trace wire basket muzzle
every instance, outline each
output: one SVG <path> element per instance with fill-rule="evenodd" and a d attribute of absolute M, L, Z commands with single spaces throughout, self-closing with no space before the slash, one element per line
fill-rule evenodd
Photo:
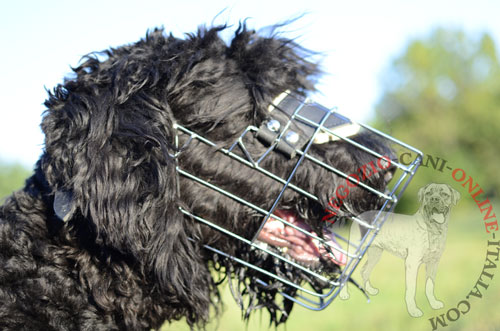
<path fill-rule="evenodd" d="M 255 271 L 263 276 L 256 280 L 264 286 L 269 286 L 270 282 L 278 282 L 293 290 L 293 296 L 285 290 L 279 291 L 284 297 L 312 310 L 322 310 L 332 302 L 349 279 L 365 253 L 382 227 L 387 216 L 392 211 L 417 170 L 422 159 L 422 153 L 414 148 L 390 136 L 368 126 L 355 122 L 332 109 L 328 109 L 302 97 L 286 92 L 278 97 L 270 108 L 270 119 L 258 127 L 249 125 L 229 148 L 221 148 L 214 142 L 176 123 L 175 147 L 180 153 L 194 141 L 214 147 L 214 153 L 221 153 L 234 160 L 279 183 L 282 187 L 269 208 L 258 206 L 236 194 L 211 183 L 204 179 L 177 166 L 178 174 L 241 204 L 262 215 L 263 219 L 259 229 L 252 238 L 245 238 L 207 219 L 181 208 L 182 213 L 195 220 L 274 258 L 281 263 L 286 264 L 292 269 L 305 274 L 323 284 L 322 290 L 313 289 L 308 285 L 288 278 L 243 259 L 208 245 L 203 245 L 207 249 Z M 331 225 L 325 220 L 334 237 L 329 239 L 288 221 L 277 212 L 277 208 L 287 190 L 292 190 L 310 200 L 319 202 L 320 198 L 293 183 L 294 176 L 299 168 L 305 162 L 311 162 L 345 180 L 344 190 L 339 192 L 341 196 L 348 193 L 349 188 L 363 189 L 379 197 L 382 202 L 379 209 L 360 215 L 350 215 L 348 221 Z M 339 256 L 345 256 L 340 272 L 333 276 L 328 276 L 298 262 L 290 256 L 263 244 L 258 239 L 260 233 L 269 220 L 280 222 L 285 226 L 306 236 L 323 248 L 334 259 Z M 341 140 L 377 160 L 367 166 L 385 169 L 390 166 L 395 169 L 390 185 L 382 192 L 360 179 L 361 174 L 356 178 L 353 173 L 340 170 L 312 155 L 309 151 L 314 144 L 323 144 L 337 140 Z M 362 131 L 368 131 L 389 144 L 396 155 L 407 153 L 415 156 L 412 160 L 403 164 L 390 156 L 382 154 L 352 139 Z M 280 153 L 291 159 L 298 160 L 287 176 L 279 176 L 262 165 L 270 153 Z M 259 140 L 267 147 L 264 152 L 256 156 L 251 153 L 245 143 L 250 136 Z M 361 231 L 359 237 L 350 239 L 348 223 L 358 225 Z M 181 148 L 179 135 L 187 135 Z M 335 214 L 335 206 L 332 200 L 331 212 Z"/>

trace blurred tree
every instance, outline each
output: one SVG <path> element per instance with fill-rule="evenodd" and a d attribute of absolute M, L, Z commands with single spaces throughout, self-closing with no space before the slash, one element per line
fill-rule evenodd
<path fill-rule="evenodd" d="M 489 195 L 496 195 L 500 184 L 500 177 L 497 169 L 500 162 L 500 66 L 494 41 L 487 33 L 471 36 L 461 31 L 441 29 L 435 29 L 428 38 L 411 41 L 405 51 L 393 61 L 382 77 L 383 87 L 382 97 L 376 108 L 375 127 L 391 127 L 391 134 L 428 154 L 446 159 L 450 167 L 463 169 L 479 183 Z M 411 184 L 413 193 L 420 187 L 436 179 L 436 174 L 429 171 L 420 171 L 415 183 Z"/>
<path fill-rule="evenodd" d="M 5 198 L 9 195 L 14 191 L 20 189 L 23 185 L 25 181 L 30 175 L 30 171 L 25 168 L 19 164 L 11 164 L 5 163 L 0 161 L 0 204 L 2 204 Z"/>

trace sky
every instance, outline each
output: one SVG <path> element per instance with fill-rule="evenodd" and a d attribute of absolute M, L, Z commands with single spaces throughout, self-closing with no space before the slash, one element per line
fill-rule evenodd
<path fill-rule="evenodd" d="M 358 121 L 368 121 L 382 93 L 381 75 L 412 39 L 426 37 L 435 27 L 460 28 L 472 35 L 489 32 L 500 46 L 500 1 L 496 0 L 385 0 L 319 1 L 315 0 L 261 1 L 226 1 L 218 0 L 196 1 L 148 0 L 97 1 L 93 0 L 79 1 L 31 1 L 3 1 L 0 5 L 0 122 L 0 161 L 20 163 L 31 169 L 43 150 L 43 135 L 39 127 L 47 94 L 45 89 L 51 89 L 63 80 L 84 54 L 137 41 L 144 36 L 147 30 L 159 26 L 179 37 L 196 30 L 198 26 L 228 23 L 234 31 L 239 21 L 246 19 L 248 26 L 257 30 L 306 13 L 304 17 L 285 29 L 285 36 L 296 39 L 302 46 L 323 53 L 322 68 L 326 73 L 319 86 L 320 94 L 315 97 L 317 101 L 328 107 L 337 106 L 340 112 Z"/>

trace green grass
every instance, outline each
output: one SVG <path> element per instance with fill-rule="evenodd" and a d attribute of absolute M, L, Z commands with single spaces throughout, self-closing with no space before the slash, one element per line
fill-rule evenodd
<path fill-rule="evenodd" d="M 372 297 L 369 304 L 359 291 L 351 288 L 351 299 L 344 301 L 337 299 L 323 311 L 315 312 L 296 306 L 286 326 L 279 326 L 278 331 L 312 330 L 319 331 L 344 330 L 358 330 L 411 331 L 432 330 L 429 318 L 446 313 L 448 309 L 456 307 L 457 303 L 464 299 L 475 284 L 482 270 L 486 252 L 487 236 L 484 231 L 481 216 L 477 210 L 469 209 L 454 213 L 450 221 L 446 247 L 439 266 L 435 288 L 436 297 L 445 303 L 445 308 L 436 311 L 430 307 L 424 294 L 425 268 L 421 266 L 417 286 L 417 304 L 424 313 L 423 317 L 413 318 L 407 313 L 404 297 L 405 286 L 403 261 L 385 252 L 373 272 L 371 279 L 372 284 L 380 289 L 379 294 Z M 496 274 L 487 290 L 483 291 L 483 299 L 470 298 L 471 310 L 455 322 L 450 323 L 448 327 L 437 330 L 464 330 L 485 331 L 500 330 L 499 298 L 500 290 L 500 270 L 493 269 Z M 268 326 L 268 317 L 266 313 L 256 313 L 248 324 L 241 321 L 241 314 L 226 287 L 222 293 L 226 308 L 219 321 L 215 321 L 208 325 L 207 330 L 231 331 L 236 330 L 274 330 Z M 180 321 L 170 324 L 165 324 L 161 330 L 173 330 L 178 331 L 189 330 L 185 322 Z"/>
<path fill-rule="evenodd" d="M 25 168 L 21 165 L 16 163 L 6 163 L 0 160 L 0 205 L 2 204 L 5 198 L 11 194 L 16 190 L 20 189 L 23 185 L 26 179 L 30 176 L 31 172 Z"/>

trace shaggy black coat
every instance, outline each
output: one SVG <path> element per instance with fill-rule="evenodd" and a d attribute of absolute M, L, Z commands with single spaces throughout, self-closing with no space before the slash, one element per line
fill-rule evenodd
<path fill-rule="evenodd" d="M 0 330 L 143 330 L 160 327 L 164 322 L 184 318 L 192 326 L 202 326 L 210 319 L 211 309 L 219 307 L 215 270 L 237 280 L 236 299 L 248 294 L 249 300 L 241 303 L 246 317 L 255 308 L 266 307 L 275 323 L 285 322 L 292 307 L 291 301 L 280 302 L 275 295 L 279 289 L 294 293 L 278 284 L 265 288 L 256 284 L 254 272 L 203 249 L 202 244 L 208 244 L 297 280 L 309 281 L 304 275 L 287 273 L 286 268 L 240 243 L 181 214 L 181 207 L 251 239 L 263 219 L 253 210 L 177 174 L 174 157 L 174 121 L 206 136 L 226 148 L 250 125 L 258 125 L 268 118 L 267 106 L 276 96 L 288 89 L 302 94 L 312 90 L 319 71 L 317 65 L 307 60 L 310 54 L 291 41 L 275 36 L 263 37 L 241 26 L 228 46 L 218 35 L 222 27 L 201 30 L 181 40 L 156 29 L 139 42 L 87 56 L 70 77 L 49 93 L 42 125 L 45 136 L 45 150 L 24 188 L 12 195 L 0 209 Z M 177 156 L 179 166 L 263 208 L 270 208 L 282 185 L 227 157 L 205 144 L 194 143 Z M 322 213 L 342 179 L 310 162 L 297 170 L 293 183 L 320 197 L 320 203 L 310 201 L 293 191 L 286 191 L 279 208 L 293 210 L 315 228 L 321 227 Z M 354 171 L 372 159 L 341 142 L 311 147 L 313 155 L 346 171 Z M 376 207 L 379 201 L 357 187 L 345 198 L 343 211 L 362 211 Z M 285 178 L 296 162 L 278 153 L 270 153 L 263 166 Z M 69 222 L 63 222 L 54 212 L 54 194 L 64 192 L 73 199 Z M 384 154 L 388 149 L 368 135 L 359 135 L 357 140 Z M 248 142 L 251 153 L 260 154 L 266 147 L 251 138 Z M 386 183 L 381 173 L 369 178 L 370 185 L 383 188 Z"/>

